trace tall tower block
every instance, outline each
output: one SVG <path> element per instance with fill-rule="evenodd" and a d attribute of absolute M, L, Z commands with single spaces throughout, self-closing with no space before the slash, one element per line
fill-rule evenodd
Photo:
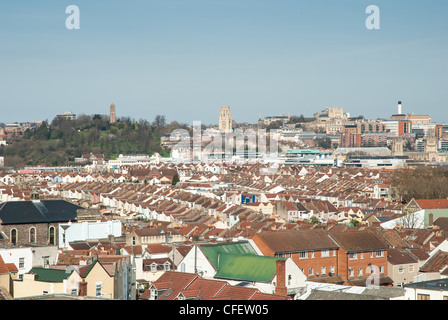
<path fill-rule="evenodd" d="M 116 111 L 114 103 L 112 103 L 110 107 L 110 123 L 115 123 L 116 121 Z"/>
<path fill-rule="evenodd" d="M 230 106 L 222 106 L 221 109 L 219 117 L 219 130 L 225 132 L 233 131 L 232 130 L 232 118 L 230 110 Z"/>
<path fill-rule="evenodd" d="M 398 101 L 398 108 L 397 112 L 398 110 L 397 114 L 401 115 L 402 113 L 402 102 L 400 101 Z"/>

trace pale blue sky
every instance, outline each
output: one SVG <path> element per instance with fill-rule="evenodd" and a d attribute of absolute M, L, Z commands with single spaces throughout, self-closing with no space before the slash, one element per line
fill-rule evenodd
<path fill-rule="evenodd" d="M 220 106 L 229 104 L 235 121 L 255 123 L 258 118 L 285 113 L 309 116 L 330 106 L 342 106 L 346 112 L 371 118 L 387 117 L 396 112 L 398 99 L 403 101 L 403 111 L 429 115 L 437 122 L 448 122 L 448 25 L 446 0 L 417 1 L 413 0 L 318 0 L 312 1 L 290 0 L 133 0 L 126 1 L 98 0 L 48 1 L 7 0 L 0 2 L 0 105 L 2 112 L 0 122 L 51 120 L 58 113 L 69 111 L 79 114 L 107 113 L 112 100 L 117 106 L 117 115 L 152 121 L 157 114 L 164 114 L 168 119 L 191 124 L 195 119 L 207 124 L 217 123 Z M 66 7 L 72 4 L 80 8 L 80 30 L 69 30 L 65 28 Z M 366 7 L 373 4 L 380 8 L 380 30 L 369 30 L 365 27 Z"/>

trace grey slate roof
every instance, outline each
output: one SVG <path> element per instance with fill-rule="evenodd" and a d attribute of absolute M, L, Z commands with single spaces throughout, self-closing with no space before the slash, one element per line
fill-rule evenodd
<path fill-rule="evenodd" d="M 315 290 L 305 299 L 308 300 L 389 300 L 386 298 L 384 298 L 376 296 L 371 296 L 360 294 L 349 293 L 341 292 L 325 291 L 319 290 Z"/>
<path fill-rule="evenodd" d="M 366 289 L 361 293 L 338 292 L 334 291 L 317 290 L 313 290 L 310 294 L 305 300 L 389 300 L 393 298 L 399 298 L 404 296 L 404 288 L 388 287 L 380 287 L 378 288 L 370 289 Z"/>
<path fill-rule="evenodd" d="M 6 202 L 0 205 L 0 221 L 2 225 L 15 224 L 44 223 L 77 221 L 77 210 L 83 208 L 64 200 L 43 200 L 41 201 L 16 201 Z"/>

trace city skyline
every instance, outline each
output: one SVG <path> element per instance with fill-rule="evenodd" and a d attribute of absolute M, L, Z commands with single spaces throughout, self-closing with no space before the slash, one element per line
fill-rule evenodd
<path fill-rule="evenodd" d="M 339 106 L 354 116 L 362 115 L 368 118 L 387 118 L 397 111 L 397 101 L 403 101 L 403 113 L 428 114 L 435 122 L 446 123 L 448 64 L 446 58 L 448 51 L 446 30 L 448 23 L 443 14 L 448 5 L 441 0 L 423 4 L 416 1 L 337 1 L 321 1 L 317 4 L 288 1 L 187 1 L 134 1 L 126 3 L 92 2 L 83 1 L 54 3 L 25 1 L 0 4 L 0 35 L 3 45 L 0 49 L 0 103 L 6 112 L 0 122 L 51 120 L 57 114 L 69 111 L 79 114 L 108 114 L 112 100 L 117 108 L 117 118 L 122 116 L 150 120 L 160 113 L 168 120 L 191 124 L 195 119 L 207 124 L 218 124 L 217 114 L 222 105 L 230 105 L 234 121 L 254 123 L 259 118 L 281 114 L 310 116 L 328 107 Z M 80 8 L 80 30 L 66 29 L 66 7 L 73 4 Z M 372 3 L 380 9 L 380 30 L 368 30 L 364 24 L 369 15 L 364 11 Z"/>

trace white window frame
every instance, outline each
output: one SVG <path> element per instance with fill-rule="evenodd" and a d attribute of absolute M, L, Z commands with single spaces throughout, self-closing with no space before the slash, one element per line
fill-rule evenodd
<path fill-rule="evenodd" d="M 349 273 L 349 277 L 354 277 L 354 268 L 353 270 L 350 266 L 348 269 Z"/>
<path fill-rule="evenodd" d="M 102 282 L 97 282 L 96 285 L 96 295 L 97 297 L 101 297 L 102 295 Z"/>

